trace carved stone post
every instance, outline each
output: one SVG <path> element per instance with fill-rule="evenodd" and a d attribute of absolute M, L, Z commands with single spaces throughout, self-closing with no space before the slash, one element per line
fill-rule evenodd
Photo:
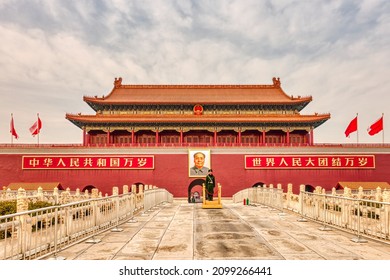
<path fill-rule="evenodd" d="M 23 212 L 28 210 L 28 202 L 26 192 L 24 189 L 20 188 L 18 189 L 17 198 L 17 212 Z"/>
<path fill-rule="evenodd" d="M 353 209 L 351 200 L 345 199 L 343 199 L 342 205 L 341 210 L 342 208 L 342 221 L 344 226 L 347 227 L 349 223 L 349 217 L 352 217 L 353 213 Z M 345 198 L 350 198 L 351 196 L 351 188 L 350 190 L 347 186 L 346 188 L 345 186 L 343 196 Z"/>
<path fill-rule="evenodd" d="M 68 188 L 67 187 L 66 191 L 63 191 L 60 196 L 61 198 L 61 204 L 65 204 L 70 202 L 71 199 L 70 194 L 70 189 Z"/>
<path fill-rule="evenodd" d="M 389 206 L 390 200 L 390 191 L 386 190 L 384 190 L 382 195 L 382 199 L 385 204 L 384 205 L 384 212 L 383 219 L 381 216 L 382 224 L 382 228 L 389 228 L 388 222 L 390 218 L 390 204 Z M 386 232 L 386 234 L 389 234 L 389 232 Z"/>
<path fill-rule="evenodd" d="M 118 196 L 119 194 L 119 188 L 115 186 L 115 188 L 114 186 L 112 192 L 113 196 Z"/>
<path fill-rule="evenodd" d="M 288 183 L 287 188 L 287 208 L 290 209 L 291 209 L 291 200 L 293 193 L 293 185 L 290 183 Z"/>
<path fill-rule="evenodd" d="M 304 186 L 303 184 L 299 186 L 299 210 L 298 210 L 301 215 L 301 218 L 297 220 L 299 221 L 297 222 L 307 222 L 306 217 L 305 219 L 306 213 L 304 206 L 305 201 L 304 200 L 304 193 L 306 189 L 305 184 Z"/>
<path fill-rule="evenodd" d="M 129 213 L 131 208 L 131 196 L 129 194 L 129 186 L 127 185 L 123 185 L 122 190 L 124 197 L 125 200 L 124 201 L 125 205 L 123 206 L 127 209 L 127 213 Z"/>
<path fill-rule="evenodd" d="M 323 204 L 322 200 L 322 196 L 320 195 L 322 192 L 322 187 L 320 186 L 316 186 L 314 193 L 318 195 L 315 196 L 315 219 L 319 219 L 320 217 L 321 211 L 321 207 Z"/>
<path fill-rule="evenodd" d="M 382 201 L 382 192 L 380 187 L 377 187 L 376 190 L 375 198 L 376 196 L 376 201 Z"/>
<path fill-rule="evenodd" d="M 383 202 L 388 202 L 386 203 L 390 202 L 390 192 L 389 190 L 385 190 L 384 192 L 383 190 L 383 194 L 382 196 Z"/>
<path fill-rule="evenodd" d="M 99 197 L 99 193 L 98 189 L 95 188 L 91 190 L 91 198 L 98 198 Z"/>
<path fill-rule="evenodd" d="M 280 209 L 279 210 L 283 211 L 284 207 L 283 195 L 282 184 L 278 183 L 277 186 L 277 190 L 275 190 L 275 194 L 277 194 L 274 196 L 277 204 Z"/>
<path fill-rule="evenodd" d="M 19 248 L 20 253 L 24 254 L 25 253 L 27 249 L 27 245 L 26 240 L 30 240 L 31 230 L 32 229 L 31 224 L 32 223 L 28 224 L 27 225 L 28 215 L 21 215 L 15 218 L 19 220 L 19 225 L 16 232 L 16 236 L 12 236 L 13 238 L 17 238 L 18 240 Z M 17 194 L 17 211 L 18 213 L 28 211 L 28 202 L 27 195 L 25 190 L 21 188 L 19 188 Z"/>
<path fill-rule="evenodd" d="M 128 194 L 129 190 L 129 186 L 127 185 L 123 185 L 123 194 Z"/>
<path fill-rule="evenodd" d="M 12 192 L 10 188 L 9 187 L 6 191 L 6 198 L 12 198 Z"/>
<path fill-rule="evenodd" d="M 60 203 L 59 202 L 59 194 L 58 189 L 56 186 L 53 190 L 53 195 L 55 203 L 56 204 Z"/>
<path fill-rule="evenodd" d="M 37 195 L 38 201 L 42 201 L 44 200 L 43 191 L 42 187 L 38 187 L 38 190 Z"/>
<path fill-rule="evenodd" d="M 299 202 L 299 212 L 303 217 L 304 213 L 304 199 L 305 185 L 303 184 L 300 185 Z"/>
<path fill-rule="evenodd" d="M 221 183 L 216 184 L 218 185 L 218 204 L 221 204 L 221 188 L 222 188 L 220 184 Z"/>
<path fill-rule="evenodd" d="M 139 208 L 143 208 L 144 202 L 144 187 L 142 184 L 140 185 L 139 186 L 138 192 L 139 191 L 137 195 L 137 207 Z"/>
<path fill-rule="evenodd" d="M 137 198 L 136 189 L 137 189 L 136 185 L 133 184 L 131 187 L 132 198 L 131 199 L 131 208 L 133 209 L 133 213 L 138 210 L 137 207 Z"/>
<path fill-rule="evenodd" d="M 269 189 L 267 191 L 267 198 L 266 205 L 271 206 L 272 204 L 273 191 L 274 187 L 273 184 L 269 184 Z"/>
<path fill-rule="evenodd" d="M 364 194 L 363 189 L 363 188 L 361 185 L 358 189 L 358 197 L 359 199 L 363 199 Z"/>
<path fill-rule="evenodd" d="M 101 215 L 100 210 L 98 206 L 98 202 L 96 201 L 92 201 L 91 205 L 92 209 L 90 210 L 93 212 L 89 214 L 94 216 L 92 216 L 94 220 L 94 225 L 97 226 L 100 222 L 100 217 Z M 99 198 L 99 190 L 95 188 L 94 188 L 92 189 L 91 190 L 91 199 L 95 199 Z"/>

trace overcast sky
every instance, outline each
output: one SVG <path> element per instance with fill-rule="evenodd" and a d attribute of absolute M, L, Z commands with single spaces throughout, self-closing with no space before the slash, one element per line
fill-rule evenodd
<path fill-rule="evenodd" d="M 28 130 L 39 114 L 43 124 L 40 143 L 82 143 L 82 131 L 64 118 L 66 113 L 93 114 L 93 110 L 82 100 L 83 96 L 106 95 L 112 90 L 114 77 L 123 77 L 123 84 L 272 84 L 272 77 L 280 77 L 284 91 L 289 95 L 313 96 L 313 100 L 301 114 L 331 113 L 331 119 L 315 130 L 314 137 L 316 143 L 357 143 L 357 132 L 346 138 L 344 132 L 350 121 L 359 113 L 359 143 L 382 143 L 382 133 L 372 136 L 367 135 L 367 128 L 384 114 L 385 142 L 390 143 L 390 0 L 307 1 L 255 0 L 191 0 L 146 0 L 76 1 L 0 0 L 0 85 L 1 99 L 0 122 L 0 143 L 11 143 L 10 120 L 13 112 L 16 129 L 20 138 L 13 143 L 36 143 L 37 139 L 32 137 Z"/>

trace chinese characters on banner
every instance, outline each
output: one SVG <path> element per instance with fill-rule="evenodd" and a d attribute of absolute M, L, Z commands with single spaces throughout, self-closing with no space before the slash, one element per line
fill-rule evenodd
<path fill-rule="evenodd" d="M 23 156 L 22 165 L 22 169 L 154 169 L 154 156 L 148 155 L 107 156 L 108 155 L 100 156 L 71 156 L 67 155 L 61 156 L 55 155 L 57 156 L 46 155 L 44 156 L 40 155 L 38 156 Z"/>
<path fill-rule="evenodd" d="M 245 155 L 245 169 L 318 169 L 371 169 L 375 168 L 375 155 L 285 155 L 281 156 L 277 155 Z"/>

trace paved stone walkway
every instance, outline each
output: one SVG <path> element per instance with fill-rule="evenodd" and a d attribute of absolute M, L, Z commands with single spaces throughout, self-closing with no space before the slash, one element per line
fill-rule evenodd
<path fill-rule="evenodd" d="M 114 232 L 108 231 L 95 237 L 101 241 L 97 243 L 80 242 L 58 253 L 58 256 L 71 260 L 207 260 L 236 259 L 243 260 L 247 259 L 270 260 L 390 260 L 390 245 L 385 244 L 370 240 L 366 243 L 355 243 L 350 240 L 356 236 L 338 230 L 322 231 L 322 225 L 312 222 L 298 222 L 299 216 L 289 211 L 282 213 L 263 206 L 245 206 L 241 204 L 235 204 L 228 200 L 223 201 L 223 209 L 202 209 L 200 204 L 189 204 L 184 200 L 174 200 L 173 203 L 166 203 L 156 207 L 151 211 L 137 215 L 134 220 L 120 225 L 121 232 Z"/>

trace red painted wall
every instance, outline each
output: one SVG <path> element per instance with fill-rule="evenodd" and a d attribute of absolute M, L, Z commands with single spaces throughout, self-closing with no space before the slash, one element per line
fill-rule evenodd
<path fill-rule="evenodd" d="M 111 194 L 113 185 L 121 188 L 124 184 L 131 185 L 139 182 L 144 184 L 155 185 L 159 187 L 168 189 L 175 197 L 187 197 L 189 186 L 196 178 L 188 178 L 188 154 L 181 153 L 175 154 L 154 154 L 155 160 L 155 170 L 22 170 L 22 153 L 18 154 L 0 154 L 0 186 L 6 186 L 12 182 L 60 182 L 64 188 L 69 187 L 72 191 L 77 188 L 81 190 L 88 185 L 93 185 L 104 193 Z M 390 181 L 390 153 L 380 154 L 371 153 L 376 157 L 376 169 L 360 170 L 356 169 L 350 170 L 341 169 L 321 170 L 245 170 L 244 161 L 245 151 L 241 154 L 223 154 L 220 150 L 217 154 L 211 153 L 213 170 L 217 180 L 222 186 L 222 196 L 229 197 L 242 189 L 250 187 L 259 182 L 275 185 L 281 183 L 284 189 L 287 189 L 287 183 L 293 183 L 293 192 L 298 193 L 300 184 L 306 184 L 314 186 L 321 186 L 329 190 L 340 181 Z M 62 153 L 52 152 L 57 155 Z M 29 151 L 26 155 L 32 153 Z M 200 187 L 195 189 L 199 191 Z M 43 154 L 38 152 L 35 154 Z"/>

